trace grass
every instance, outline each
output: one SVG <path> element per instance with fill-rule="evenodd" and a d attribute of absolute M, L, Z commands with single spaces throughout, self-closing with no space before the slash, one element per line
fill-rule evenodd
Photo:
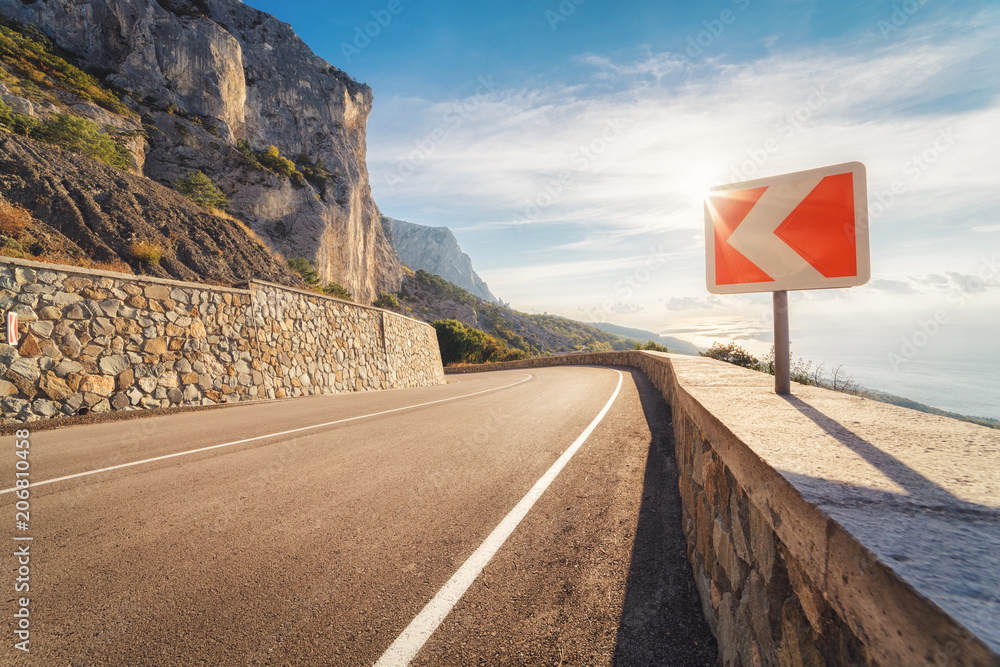
<path fill-rule="evenodd" d="M 129 247 L 129 252 L 132 257 L 147 265 L 155 265 L 159 263 L 163 253 L 163 248 L 158 244 L 146 241 L 139 241 L 132 243 Z"/>
<path fill-rule="evenodd" d="M 0 201 L 0 234 L 10 237 L 16 238 L 31 224 L 33 219 L 29 211 L 18 205 L 13 205 L 6 201 Z"/>
<path fill-rule="evenodd" d="M 31 26 L 21 26 L 5 18 L 0 18 L 0 60 L 11 73 L 22 80 L 29 81 L 42 90 L 57 88 L 64 89 L 85 100 L 91 101 L 108 110 L 121 115 L 130 117 L 136 115 L 125 107 L 113 92 L 103 87 L 97 79 L 71 64 L 57 53 L 58 49 L 46 36 Z"/>

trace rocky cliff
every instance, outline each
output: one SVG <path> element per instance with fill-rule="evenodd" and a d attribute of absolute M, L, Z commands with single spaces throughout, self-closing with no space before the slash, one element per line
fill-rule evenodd
<path fill-rule="evenodd" d="M 446 227 L 432 227 L 384 217 L 382 223 L 385 232 L 394 246 L 400 260 L 405 265 L 414 270 L 422 269 L 432 274 L 437 275 L 462 288 L 475 296 L 496 304 L 501 303 L 490 291 L 487 285 L 474 270 L 469 256 L 462 251 L 453 233 Z"/>
<path fill-rule="evenodd" d="M 402 277 L 399 262 L 380 225 L 380 214 L 372 197 L 365 158 L 366 122 L 372 106 L 372 91 L 317 56 L 283 22 L 234 0 L 48 0 L 44 1 L 0 0 L 0 13 L 17 22 L 36 26 L 84 69 L 99 74 L 103 83 L 125 93 L 121 100 L 142 123 L 133 152 L 137 170 L 165 185 L 200 169 L 229 196 L 230 208 L 285 257 L 305 257 L 315 264 L 323 281 L 346 285 L 358 301 L 371 301 L 381 292 L 398 290 Z M 101 117 L 101 125 L 123 125 Z M 91 104 L 93 113 L 108 116 Z"/>

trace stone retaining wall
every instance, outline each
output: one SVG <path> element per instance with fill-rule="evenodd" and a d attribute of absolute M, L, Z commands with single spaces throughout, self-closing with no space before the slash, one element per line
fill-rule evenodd
<path fill-rule="evenodd" d="M 29 420 L 76 414 L 83 408 L 94 412 L 204 404 L 443 383 L 443 375 L 435 333 L 431 326 L 396 314 L 254 280 L 243 290 L 97 271 L 4 258 L 0 265 L 0 310 L 18 313 L 20 339 L 16 347 L 0 343 L 0 409 L 5 420 Z"/>
<path fill-rule="evenodd" d="M 722 665 L 1000 665 L 1000 597 L 1000 476 L 996 462 L 1000 431 L 816 388 L 794 385 L 791 398 L 774 395 L 772 377 L 709 359 L 649 352 L 630 351 L 562 356 L 446 369 L 447 374 L 576 364 L 633 366 L 643 371 L 671 405 L 687 551 L 707 619 L 719 642 Z"/>

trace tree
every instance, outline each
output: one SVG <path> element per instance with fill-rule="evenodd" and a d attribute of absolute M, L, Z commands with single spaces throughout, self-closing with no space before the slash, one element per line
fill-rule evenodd
<path fill-rule="evenodd" d="M 200 171 L 190 172 L 187 176 L 178 179 L 175 183 L 175 189 L 189 199 L 203 208 L 224 210 L 230 203 L 223 192 L 214 184 L 210 178 Z"/>
<path fill-rule="evenodd" d="M 706 352 L 700 353 L 701 356 L 713 358 L 722 361 L 747 368 L 755 368 L 760 365 L 760 361 L 755 357 L 734 342 L 724 345 L 718 342 L 714 342 L 711 348 Z"/>
<path fill-rule="evenodd" d="M 293 271 L 297 272 L 306 284 L 310 286 L 316 286 L 319 282 L 318 272 L 307 259 L 300 257 L 287 260 L 287 264 Z"/>
<path fill-rule="evenodd" d="M 463 360 L 470 345 L 467 327 L 460 321 L 452 319 L 436 320 L 432 325 L 436 331 L 443 365 L 455 363 Z"/>
<path fill-rule="evenodd" d="M 133 164 L 127 151 L 106 134 L 102 133 L 96 124 L 84 118 L 65 114 L 55 114 L 53 118 L 47 121 L 34 131 L 33 137 L 68 150 L 125 170 L 132 168 Z"/>
<path fill-rule="evenodd" d="M 638 350 L 652 351 L 665 352 L 663 353 L 669 352 L 668 348 L 649 339 L 644 345 L 638 342 L 634 343 L 633 349 Z"/>

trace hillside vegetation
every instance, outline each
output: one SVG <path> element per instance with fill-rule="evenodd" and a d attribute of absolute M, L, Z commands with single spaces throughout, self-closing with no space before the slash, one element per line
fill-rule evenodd
<path fill-rule="evenodd" d="M 634 349 L 635 343 L 583 323 L 557 316 L 521 313 L 510 308 L 485 301 L 456 286 L 440 277 L 421 270 L 415 272 L 404 268 L 403 286 L 395 296 L 398 304 L 388 309 L 431 323 L 445 319 L 462 324 L 465 328 L 480 331 L 483 337 L 470 332 L 472 355 L 463 355 L 462 361 L 477 364 L 485 353 L 487 362 L 510 358 L 522 358 L 518 352 L 523 352 L 525 356 L 588 351 L 593 352 Z M 451 332 L 458 332 L 454 324 L 439 325 Z"/>

